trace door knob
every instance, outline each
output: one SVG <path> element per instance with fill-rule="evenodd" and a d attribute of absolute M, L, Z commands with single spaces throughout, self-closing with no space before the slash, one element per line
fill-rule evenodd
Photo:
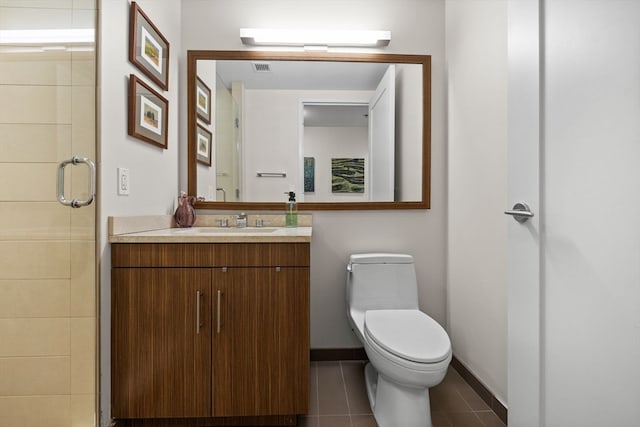
<path fill-rule="evenodd" d="M 516 221 L 520 223 L 524 223 L 525 222 L 534 216 L 529 207 L 525 202 L 519 202 L 513 205 L 513 209 L 503 212 L 507 215 L 513 216 Z"/>

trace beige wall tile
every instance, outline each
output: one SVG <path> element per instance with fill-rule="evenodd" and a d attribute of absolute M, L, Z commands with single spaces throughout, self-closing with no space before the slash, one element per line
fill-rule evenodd
<path fill-rule="evenodd" d="M 66 279 L 70 277 L 70 242 L 0 242 L 0 279 Z"/>
<path fill-rule="evenodd" d="M 71 300 L 70 308 L 72 316 L 94 317 L 96 314 L 96 279 L 95 242 L 75 241 L 71 243 Z"/>
<path fill-rule="evenodd" d="M 71 53 L 66 51 L 46 51 L 48 52 L 12 53 L 0 55 L 0 83 L 7 85 L 46 85 L 53 86 L 60 85 L 67 86 L 71 84 L 72 80 Z"/>
<path fill-rule="evenodd" d="M 73 318 L 71 321 L 71 392 L 74 394 L 80 394 L 84 393 L 88 394 L 95 393 L 96 381 L 95 382 L 96 362 L 96 345 L 95 322 L 94 318 Z"/>
<path fill-rule="evenodd" d="M 0 358 L 0 396 L 16 396 L 49 395 L 70 394 L 70 356 L 63 357 L 40 357 L 20 358 L 16 357 L 6 358 Z"/>
<path fill-rule="evenodd" d="M 0 99 L 9 99 L 13 101 L 0 103 L 0 123 L 25 123 L 48 124 L 71 124 L 71 87 L 67 86 L 6 86 L 0 85 Z"/>
<path fill-rule="evenodd" d="M 30 9 L 35 8 L 60 8 L 67 9 L 71 8 L 73 4 L 73 0 L 31 0 L 27 1 L 23 0 L 0 0 L 0 6 L 4 6 L 18 8 L 26 8 Z"/>
<path fill-rule="evenodd" d="M 0 135 L 4 136 L 0 140 L 0 162 L 31 162 L 36 163 L 41 162 L 58 163 L 63 160 L 71 157 L 71 125 L 39 124 L 0 124 Z"/>
<path fill-rule="evenodd" d="M 0 182 L 7 183 L 11 183 L 11 185 L 4 185 L 0 186 L 0 201 L 57 201 L 57 164 L 37 163 L 24 164 L 18 163 L 11 163 L 9 164 L 3 164 L 0 168 Z M 65 182 L 69 184 L 71 171 L 66 171 L 72 167 L 70 166 L 65 169 Z"/>
<path fill-rule="evenodd" d="M 57 202 L 0 202 L 0 240 L 36 240 L 69 239 L 70 235 L 69 225 L 71 219 L 72 209 L 63 206 Z"/>
<path fill-rule="evenodd" d="M 97 9 L 96 0 L 73 0 L 73 5 L 74 9 Z"/>
<path fill-rule="evenodd" d="M 97 417 L 96 410 L 96 398 L 95 394 L 77 395 L 72 393 L 71 398 L 71 427 L 95 427 Z"/>
<path fill-rule="evenodd" d="M 90 8 L 84 8 L 74 7 L 72 14 L 73 28 L 95 28 L 96 24 L 96 15 L 95 11 Z M 80 6 L 80 4 L 77 5 Z"/>
<path fill-rule="evenodd" d="M 71 398 L 68 396 L 16 396 L 12 397 L 0 397 L 0 426 L 23 427 L 69 427 L 71 418 Z"/>
<path fill-rule="evenodd" d="M 78 209 L 71 209 L 71 239 L 76 240 L 88 240 L 93 241 L 95 240 L 96 206 L 95 200 L 91 205 Z"/>
<path fill-rule="evenodd" d="M 95 86 L 95 69 L 96 65 L 95 56 L 95 50 L 90 51 L 72 52 L 71 73 L 73 86 Z"/>
<path fill-rule="evenodd" d="M 90 86 L 81 86 L 72 88 L 72 101 L 73 105 L 72 112 L 72 149 L 75 154 L 86 157 L 95 158 L 95 149 L 96 145 L 95 140 L 95 89 Z"/>
<path fill-rule="evenodd" d="M 0 280 L 0 318 L 62 317 L 70 314 L 70 280 L 48 280 Z"/>
<path fill-rule="evenodd" d="M 0 319 L 0 340 L 3 344 L 0 348 L 0 357 L 25 357 L 48 356 L 69 356 L 71 347 L 71 324 L 69 318 L 18 318 L 14 319 Z"/>
<path fill-rule="evenodd" d="M 2 0 L 1 6 L 12 6 L 1 11 L 0 16 L 0 28 L 7 29 L 25 29 L 28 22 L 28 28 L 47 29 L 70 28 L 72 21 L 71 0 L 54 0 L 50 1 L 42 0 L 25 1 L 13 0 Z M 49 7 L 50 3 L 54 7 Z M 7 2 L 11 4 L 3 4 Z"/>

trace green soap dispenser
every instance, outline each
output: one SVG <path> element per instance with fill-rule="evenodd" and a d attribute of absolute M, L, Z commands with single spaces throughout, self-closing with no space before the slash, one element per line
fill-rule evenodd
<path fill-rule="evenodd" d="M 286 204 L 285 217 L 285 227 L 297 227 L 298 222 L 297 207 L 295 197 L 295 192 L 291 191 L 283 193 L 289 196 L 289 198 Z"/>

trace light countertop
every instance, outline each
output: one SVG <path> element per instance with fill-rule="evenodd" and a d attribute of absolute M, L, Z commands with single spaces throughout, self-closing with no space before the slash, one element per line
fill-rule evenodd
<path fill-rule="evenodd" d="M 147 231 L 110 235 L 109 243 L 254 243 L 282 243 L 311 242 L 312 227 L 298 227 L 294 228 L 280 227 L 248 227 L 244 228 L 226 227 L 194 227 L 190 228 L 169 228 Z"/>

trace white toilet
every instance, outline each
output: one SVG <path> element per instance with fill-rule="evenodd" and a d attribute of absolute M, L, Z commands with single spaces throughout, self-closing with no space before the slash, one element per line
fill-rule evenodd
<path fill-rule="evenodd" d="M 416 278 L 413 257 L 405 254 L 370 253 L 351 255 L 348 263 L 347 294 L 347 315 L 354 331 L 363 344 L 370 362 L 365 366 L 365 377 L 368 396 L 373 413 L 379 427 L 432 427 L 428 389 L 442 381 L 452 357 L 451 344 L 447 333 L 437 322 L 419 310 Z"/>

